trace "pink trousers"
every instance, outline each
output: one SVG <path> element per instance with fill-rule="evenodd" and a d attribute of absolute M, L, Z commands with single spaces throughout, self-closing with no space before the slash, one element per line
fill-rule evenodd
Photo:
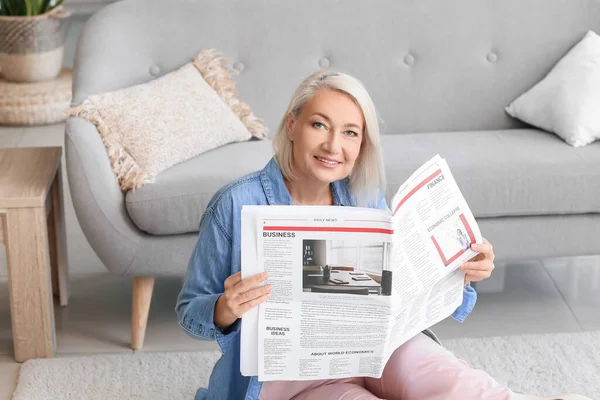
<path fill-rule="evenodd" d="M 469 367 L 466 362 L 460 360 L 447 350 L 423 334 L 418 334 L 396 350 L 388 361 L 381 378 L 357 378 L 305 381 L 274 381 L 264 382 L 259 398 L 261 400 L 282 400 L 286 399 L 303 400 L 337 399 L 342 400 L 370 400 L 374 399 L 403 400 L 478 400 L 482 399 L 495 400 L 510 400 L 513 392 L 497 382 L 486 372 Z"/>

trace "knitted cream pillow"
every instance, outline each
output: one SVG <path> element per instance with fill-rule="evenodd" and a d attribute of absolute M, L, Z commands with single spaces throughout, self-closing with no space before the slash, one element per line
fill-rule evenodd
<path fill-rule="evenodd" d="M 171 166 L 228 143 L 248 140 L 253 136 L 261 139 L 266 137 L 267 130 L 251 111 L 249 106 L 239 100 L 225 58 L 214 50 L 202 51 L 192 62 L 155 80 L 128 88 L 91 96 L 80 105 L 70 109 L 69 115 L 83 117 L 95 124 L 103 140 L 114 172 L 122 190 L 135 189 L 152 180 L 158 174 Z"/>

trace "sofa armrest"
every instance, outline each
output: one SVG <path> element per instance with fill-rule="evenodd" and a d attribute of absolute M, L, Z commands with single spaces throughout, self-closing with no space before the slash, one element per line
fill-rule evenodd
<path fill-rule="evenodd" d="M 95 252 L 111 273 L 121 275 L 125 274 L 132 263 L 139 246 L 145 234 L 136 227 L 128 216 L 124 201 L 125 197 L 120 189 L 112 169 L 102 141 L 94 125 L 82 118 L 70 117 L 67 121 L 65 134 L 66 164 L 70 191 L 77 218 L 86 237 Z"/>

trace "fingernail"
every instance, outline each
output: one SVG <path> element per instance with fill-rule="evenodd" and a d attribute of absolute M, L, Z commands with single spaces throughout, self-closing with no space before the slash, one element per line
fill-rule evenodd
<path fill-rule="evenodd" d="M 479 246 L 478 245 L 477 243 L 473 243 L 472 245 L 471 243 L 471 248 L 474 249 L 475 249 Z"/>

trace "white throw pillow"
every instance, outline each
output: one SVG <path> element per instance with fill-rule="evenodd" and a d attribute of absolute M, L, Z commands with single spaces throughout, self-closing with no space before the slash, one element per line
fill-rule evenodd
<path fill-rule="evenodd" d="M 119 90 L 89 96 L 82 104 L 68 110 L 69 115 L 83 117 L 95 124 L 102 138 L 119 185 L 123 191 L 139 188 L 147 182 L 152 182 L 158 174 L 174 165 L 226 144 L 248 140 L 253 136 L 261 139 L 266 137 L 268 131 L 254 115 L 249 106 L 239 99 L 224 56 L 215 50 L 204 50 L 193 61 L 152 81 Z"/>
<path fill-rule="evenodd" d="M 545 78 L 515 100 L 505 109 L 508 114 L 527 123 L 558 135 L 570 145 L 574 147 L 581 147 L 600 139 L 600 37 L 592 31 L 588 31 L 584 38 L 565 55 L 554 67 Z"/>

